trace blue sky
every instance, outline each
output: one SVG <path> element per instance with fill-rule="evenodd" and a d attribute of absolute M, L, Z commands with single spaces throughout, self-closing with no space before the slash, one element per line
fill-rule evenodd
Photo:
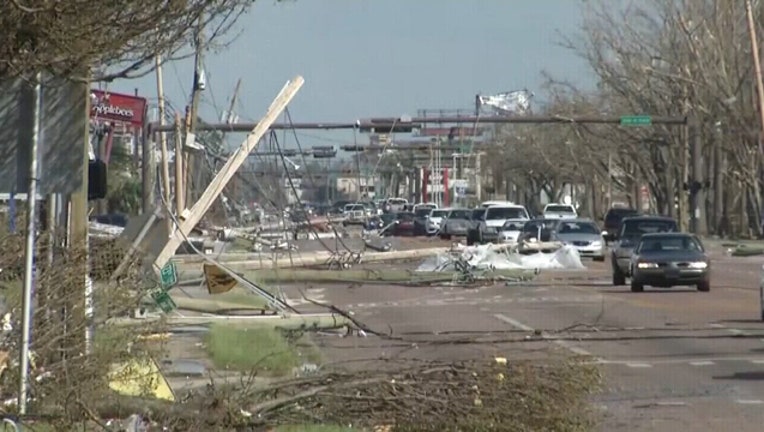
<path fill-rule="evenodd" d="M 415 115 L 418 109 L 452 109 L 473 107 L 474 95 L 526 88 L 538 92 L 541 81 L 540 71 L 545 70 L 555 75 L 587 86 L 591 78 L 586 65 L 572 53 L 558 46 L 559 33 L 570 34 L 576 31 L 580 21 L 581 0 L 299 0 L 278 3 L 273 0 L 259 0 L 237 25 L 240 34 L 231 45 L 216 52 L 208 52 L 205 59 L 208 88 L 204 93 L 201 115 L 211 122 L 227 107 L 237 79 L 243 79 L 237 113 L 243 120 L 255 120 L 261 115 L 285 81 L 297 74 L 304 76 L 306 84 L 291 104 L 290 110 L 295 121 L 348 121 L 375 116 Z M 166 96 L 174 106 L 183 106 L 188 102 L 193 72 L 192 61 L 186 60 L 167 64 L 163 70 Z M 132 93 L 135 88 L 152 102 L 157 100 L 154 74 L 144 78 L 114 82 L 111 91 Z"/>

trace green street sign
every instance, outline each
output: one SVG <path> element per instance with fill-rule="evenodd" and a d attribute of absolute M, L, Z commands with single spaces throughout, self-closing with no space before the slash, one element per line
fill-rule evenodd
<path fill-rule="evenodd" d="M 163 312 L 167 313 L 171 312 L 177 308 L 177 306 L 170 296 L 166 291 L 157 289 L 157 290 L 152 291 L 150 295 L 156 304 Z"/>
<path fill-rule="evenodd" d="M 652 116 L 640 115 L 642 116 L 622 116 L 620 119 L 620 125 L 625 126 L 643 126 L 652 124 Z"/>
<path fill-rule="evenodd" d="M 172 287 L 178 283 L 178 277 L 177 268 L 174 262 L 169 262 L 160 270 L 160 281 L 163 289 L 168 289 Z"/>

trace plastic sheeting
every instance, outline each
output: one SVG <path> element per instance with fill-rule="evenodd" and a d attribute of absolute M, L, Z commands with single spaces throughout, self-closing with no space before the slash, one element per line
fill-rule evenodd
<path fill-rule="evenodd" d="M 495 251 L 491 245 L 479 245 L 481 246 L 466 247 L 459 255 L 441 254 L 428 258 L 420 264 L 416 271 L 457 271 L 455 262 L 460 261 L 475 269 L 495 269 L 500 270 L 523 269 L 553 269 L 566 270 L 585 269 L 577 250 L 570 246 L 564 246 L 554 252 L 548 253 L 541 252 L 527 255 L 523 255 L 515 252 Z"/>

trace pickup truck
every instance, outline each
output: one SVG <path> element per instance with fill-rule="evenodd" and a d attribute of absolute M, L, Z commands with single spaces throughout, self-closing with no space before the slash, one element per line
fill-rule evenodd
<path fill-rule="evenodd" d="M 574 219 L 579 218 L 576 209 L 572 205 L 555 203 L 551 203 L 546 205 L 543 210 L 542 215 L 544 219 Z"/>

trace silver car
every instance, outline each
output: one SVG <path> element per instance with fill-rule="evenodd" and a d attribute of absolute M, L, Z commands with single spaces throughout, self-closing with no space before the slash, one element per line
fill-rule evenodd
<path fill-rule="evenodd" d="M 469 209 L 464 209 L 456 208 L 450 210 L 440 224 L 440 237 L 444 239 L 449 239 L 453 236 L 461 237 L 466 236 L 468 231 L 472 226 L 471 217 L 473 210 Z"/>
<path fill-rule="evenodd" d="M 556 227 L 556 239 L 563 243 L 571 246 L 577 250 L 580 256 L 585 257 L 589 257 L 596 261 L 604 261 L 607 253 L 606 243 L 601 230 L 594 221 L 587 219 L 562 219 Z"/>

